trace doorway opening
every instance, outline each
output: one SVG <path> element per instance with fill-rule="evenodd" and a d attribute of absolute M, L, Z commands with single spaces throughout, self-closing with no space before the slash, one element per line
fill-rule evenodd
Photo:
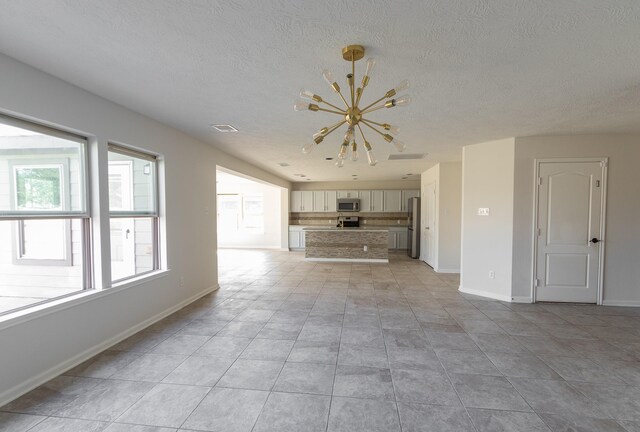
<path fill-rule="evenodd" d="M 266 249 L 283 249 L 283 222 L 285 227 L 287 220 L 283 218 L 282 204 L 283 188 L 258 181 L 235 172 L 218 167 L 216 172 L 217 194 L 217 248 Z"/>

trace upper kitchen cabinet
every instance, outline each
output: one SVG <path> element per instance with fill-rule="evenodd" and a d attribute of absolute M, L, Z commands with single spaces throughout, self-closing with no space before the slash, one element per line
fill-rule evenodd
<path fill-rule="evenodd" d="M 291 212 L 310 212 L 314 211 L 314 195 L 313 191 L 291 191 Z"/>
<path fill-rule="evenodd" d="M 342 191 L 337 191 L 337 198 L 358 198 L 360 193 L 356 190 L 340 190 Z"/>
<path fill-rule="evenodd" d="M 401 211 L 405 212 L 408 211 L 408 200 L 411 198 L 416 197 L 420 198 L 420 190 L 403 190 L 402 193 L 401 207 Z"/>
<path fill-rule="evenodd" d="M 383 191 L 384 195 L 384 202 L 383 204 L 384 212 L 399 212 L 403 211 L 402 208 L 402 191 L 398 190 L 387 190 Z"/>
<path fill-rule="evenodd" d="M 336 191 L 313 191 L 313 212 L 336 212 L 336 204 L 337 196 Z"/>
<path fill-rule="evenodd" d="M 371 212 L 371 191 L 365 190 L 360 190 L 358 196 L 360 200 L 360 211 L 363 212 Z"/>
<path fill-rule="evenodd" d="M 384 192 L 380 190 L 370 191 L 370 207 L 369 212 L 384 212 Z"/>

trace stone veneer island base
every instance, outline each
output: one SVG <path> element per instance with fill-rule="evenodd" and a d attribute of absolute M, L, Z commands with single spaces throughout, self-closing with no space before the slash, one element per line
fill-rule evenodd
<path fill-rule="evenodd" d="M 305 228 L 305 261 L 347 262 L 369 262 L 388 263 L 388 229 L 338 228 Z"/>

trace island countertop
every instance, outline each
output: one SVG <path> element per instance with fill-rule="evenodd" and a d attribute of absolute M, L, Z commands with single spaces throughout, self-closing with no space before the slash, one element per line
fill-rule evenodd
<path fill-rule="evenodd" d="M 347 227 L 343 228 L 335 227 L 324 227 L 320 226 L 318 227 L 307 227 L 303 228 L 303 231 L 343 231 L 348 232 L 352 231 L 367 232 L 387 232 L 390 230 L 387 228 L 377 228 L 355 227 Z"/>

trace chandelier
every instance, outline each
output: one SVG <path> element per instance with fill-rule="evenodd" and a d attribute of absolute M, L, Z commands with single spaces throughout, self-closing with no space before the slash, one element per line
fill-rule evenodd
<path fill-rule="evenodd" d="M 360 87 L 355 88 L 355 62 L 364 57 L 364 47 L 357 45 L 350 45 L 342 49 L 343 59 L 351 62 L 352 72 L 346 76 L 350 92 L 350 103 L 343 95 L 340 87 L 329 70 L 323 70 L 323 78 L 339 96 L 344 104 L 344 109 L 332 104 L 310 91 L 304 89 L 300 90 L 300 99 L 296 100 L 294 107 L 294 111 L 321 111 L 339 115 L 342 119 L 338 122 L 330 126 L 324 127 L 314 134 L 312 141 L 303 146 L 302 152 L 308 154 L 330 134 L 342 126 L 346 124 L 347 128 L 343 141 L 339 149 L 336 166 L 342 167 L 350 149 L 352 161 L 358 161 L 358 145 L 356 141 L 356 128 L 362 138 L 369 165 L 374 167 L 378 162 L 373 152 L 371 145 L 364 135 L 362 124 L 382 136 L 384 140 L 391 144 L 401 153 L 407 146 L 395 137 L 399 132 L 399 128 L 386 123 L 381 123 L 365 118 L 365 115 L 383 108 L 390 108 L 398 106 L 406 106 L 411 102 L 408 95 L 395 97 L 399 92 L 408 88 L 410 84 L 405 80 L 387 92 L 380 98 L 368 105 L 360 109 L 360 103 L 364 90 L 368 84 L 376 63 L 375 58 L 368 58 L 365 73 L 362 79 Z M 325 104 L 328 108 L 319 105 Z"/>

